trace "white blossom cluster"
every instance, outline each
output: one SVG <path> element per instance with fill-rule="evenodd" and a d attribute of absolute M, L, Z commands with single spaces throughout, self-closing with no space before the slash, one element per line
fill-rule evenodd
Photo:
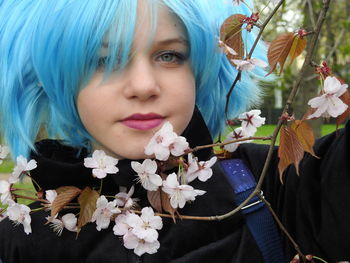
<path fill-rule="evenodd" d="M 224 143 L 229 142 L 234 140 L 247 138 L 255 135 L 256 132 L 258 127 L 262 126 L 265 122 L 265 118 L 264 117 L 260 117 L 261 111 L 259 110 L 251 110 L 251 111 L 240 114 L 238 118 L 241 120 L 241 127 L 236 128 L 235 130 L 227 135 L 224 141 Z M 235 152 L 238 147 L 241 143 L 246 143 L 251 141 L 249 140 L 245 140 L 245 141 L 229 143 L 224 146 L 224 149 L 230 152 Z"/>
<path fill-rule="evenodd" d="M 156 191 L 160 189 L 168 195 L 170 204 L 173 209 L 183 208 L 187 202 L 194 201 L 197 196 L 203 195 L 205 191 L 194 189 L 189 183 L 196 179 L 205 182 L 211 177 L 213 173 L 211 168 L 218 158 L 214 157 L 207 161 L 199 161 L 193 154 L 189 153 L 187 161 L 182 157 L 189 149 L 189 145 L 185 138 L 175 133 L 171 124 L 167 121 L 159 131 L 154 134 L 149 143 L 145 148 L 145 153 L 153 156 L 158 160 L 146 159 L 141 163 L 134 161 L 130 165 L 137 175 L 138 181 L 147 191 Z M 96 208 L 91 217 L 91 222 L 96 224 L 96 230 L 101 231 L 110 227 L 111 222 L 114 222 L 113 231 L 115 235 L 123 237 L 124 246 L 129 249 L 133 249 L 135 254 L 140 256 L 145 253 L 151 254 L 156 253 L 160 246 L 158 239 L 158 230 L 162 229 L 163 224 L 161 217 L 156 215 L 151 207 L 144 207 L 139 215 L 133 212 L 137 201 L 132 196 L 134 192 L 134 185 L 127 191 L 125 187 L 120 187 L 120 192 L 113 197 L 99 196 L 96 202 Z M 37 167 L 36 160 L 27 161 L 23 156 L 19 156 L 12 174 L 9 179 L 0 181 L 0 200 L 3 205 L 7 205 L 6 212 L 0 215 L 0 221 L 7 217 L 17 225 L 22 224 L 26 234 L 31 234 L 31 210 L 27 205 L 15 203 L 13 184 L 18 182 L 22 174 L 29 175 L 29 172 Z M 101 179 L 105 178 L 109 174 L 116 174 L 119 170 L 116 166 L 119 160 L 107 155 L 103 150 L 95 150 L 91 157 L 84 158 L 84 166 L 92 169 L 92 176 Z M 72 213 L 65 214 L 61 213 L 46 218 L 50 226 L 57 235 L 61 235 L 65 229 L 72 232 L 77 232 L 78 217 Z M 159 175 L 158 162 L 164 162 L 171 157 L 177 157 L 185 163 L 179 174 L 172 173 L 163 178 Z M 50 211 L 58 195 L 56 190 L 45 190 L 45 199 L 42 204 L 45 211 Z M 4 159 L 8 153 L 8 148 L 0 146 L 0 158 Z"/>

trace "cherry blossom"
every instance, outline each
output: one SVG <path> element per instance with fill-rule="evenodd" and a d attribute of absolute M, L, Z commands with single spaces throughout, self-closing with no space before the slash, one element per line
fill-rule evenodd
<path fill-rule="evenodd" d="M 140 239 L 135 235 L 131 232 L 129 232 L 123 236 L 124 246 L 129 249 L 134 249 L 134 253 L 139 256 L 143 255 L 145 253 L 152 254 L 156 253 L 160 246 L 160 244 L 158 240 L 152 242 L 148 242 L 142 239 Z"/>
<path fill-rule="evenodd" d="M 11 185 L 8 181 L 4 180 L 1 180 L 0 183 L 0 193 L 1 195 L 0 200 L 3 205 L 8 204 L 11 199 L 12 201 L 11 190 Z"/>
<path fill-rule="evenodd" d="M 343 84 L 335 77 L 330 77 L 330 76 L 325 79 L 324 86 L 324 94 L 318 97 L 311 99 L 308 103 L 311 107 L 317 109 L 314 113 L 308 116 L 308 118 L 316 118 L 321 116 L 326 117 L 330 116 L 335 118 L 345 112 L 348 107 L 339 97 L 345 92 L 348 86 L 347 84 Z"/>
<path fill-rule="evenodd" d="M 22 204 L 18 204 L 13 201 L 10 201 L 7 210 L 6 214 L 10 220 L 14 221 L 16 225 L 21 224 L 23 225 L 24 229 L 24 230 L 27 235 L 31 233 L 31 218 L 29 214 L 31 210 L 28 206 Z"/>
<path fill-rule="evenodd" d="M 9 153 L 9 148 L 6 146 L 1 146 L 0 144 L 0 164 L 2 164 L 3 160 L 6 158 Z"/>
<path fill-rule="evenodd" d="M 46 218 L 50 221 L 50 224 L 54 232 L 56 232 L 59 237 L 62 233 L 64 228 L 72 232 L 77 232 L 77 220 L 76 216 L 72 213 L 68 213 L 68 214 L 63 215 L 61 219 L 57 219 L 57 215 L 52 219 L 49 217 Z"/>
<path fill-rule="evenodd" d="M 215 163 L 217 161 L 217 157 L 213 157 L 208 161 L 200 161 L 199 163 L 197 158 L 194 158 L 192 154 L 188 154 L 188 161 L 189 165 L 188 169 L 186 173 L 186 178 L 187 182 L 191 182 L 198 177 L 199 180 L 203 182 L 207 181 L 212 175 L 213 173 L 211 168 Z"/>
<path fill-rule="evenodd" d="M 118 163 L 118 159 L 112 157 L 105 154 L 106 153 L 102 150 L 95 150 L 92 155 L 92 157 L 85 158 L 84 161 L 84 166 L 88 168 L 93 168 L 92 172 L 93 176 L 98 178 L 100 179 L 104 178 L 109 174 L 116 174 L 119 170 L 116 166 Z"/>
<path fill-rule="evenodd" d="M 218 43 L 218 44 L 222 51 L 227 55 L 231 54 L 232 55 L 234 56 L 237 55 L 237 52 L 233 49 L 227 45 L 221 40 L 219 38 Z"/>
<path fill-rule="evenodd" d="M 161 129 L 155 133 L 148 144 L 145 148 L 145 155 L 153 155 L 154 153 L 156 159 L 163 161 L 168 160 L 170 153 L 175 156 L 179 156 L 185 153 L 185 151 L 189 146 L 185 138 L 181 136 L 179 136 L 173 131 L 173 127 L 170 122 L 165 122 Z"/>
<path fill-rule="evenodd" d="M 128 233 L 131 228 L 127 221 L 128 214 L 119 214 L 115 219 L 115 226 L 113 227 L 113 231 L 115 235 L 124 235 Z"/>
<path fill-rule="evenodd" d="M 11 183 L 15 183 L 19 181 L 19 179 L 20 175 L 24 172 L 27 172 L 36 168 L 37 166 L 37 162 L 33 159 L 28 162 L 26 158 L 21 155 L 16 158 L 16 165 L 11 176 L 10 175 L 9 182 Z"/>
<path fill-rule="evenodd" d="M 126 187 L 120 187 L 120 191 L 119 193 L 115 195 L 115 200 L 116 206 L 127 208 L 133 208 L 138 200 L 137 198 L 131 198 L 134 192 L 134 184 L 130 189 L 128 193 Z"/>
<path fill-rule="evenodd" d="M 50 204 L 48 205 L 51 206 L 57 196 L 57 194 L 56 190 L 48 190 L 46 191 L 45 192 L 46 200 L 48 200 Z"/>
<path fill-rule="evenodd" d="M 92 217 L 91 222 L 96 222 L 97 227 L 96 227 L 98 231 L 102 231 L 100 230 L 108 228 L 112 216 L 121 212 L 116 206 L 116 202 L 108 202 L 108 201 L 105 196 L 101 195 L 98 199 L 96 203 L 96 209 Z"/>
<path fill-rule="evenodd" d="M 250 58 L 252 59 L 241 60 L 235 59 L 231 59 L 231 60 L 236 66 L 237 70 L 246 71 L 250 71 L 254 69 L 255 67 L 256 66 L 261 67 L 263 68 L 268 66 L 269 65 L 265 62 L 259 59 L 255 58 Z"/>
<path fill-rule="evenodd" d="M 196 196 L 198 195 L 202 195 L 206 192 L 205 191 L 199 190 L 195 190 L 192 186 L 188 185 L 180 185 L 177 179 L 177 175 L 175 173 L 171 173 L 173 174 L 168 175 L 165 181 L 163 181 L 163 186 L 162 190 L 169 195 L 170 199 L 170 203 L 173 208 L 183 208 L 186 202 L 189 201 L 194 201 Z"/>
<path fill-rule="evenodd" d="M 223 142 L 225 143 L 231 141 L 248 137 L 249 136 L 246 136 L 242 127 L 238 127 L 232 132 L 231 132 L 228 134 Z M 224 149 L 230 152 L 234 152 L 242 142 L 243 143 L 251 142 L 251 140 L 245 140 L 247 141 L 237 142 L 236 142 L 224 145 Z"/>
<path fill-rule="evenodd" d="M 261 111 L 259 110 L 251 110 L 251 111 L 243 113 L 239 116 L 239 119 L 242 120 L 242 126 L 243 132 L 247 137 L 254 136 L 257 130 L 257 126 L 258 127 L 262 126 L 265 122 L 265 118 L 264 117 L 260 117 Z"/>
<path fill-rule="evenodd" d="M 132 228 L 132 233 L 140 239 L 142 239 L 146 241 L 147 242 L 153 242 L 157 240 L 158 238 L 158 232 L 155 230 L 160 230 L 163 226 L 161 217 L 159 216 L 155 216 L 154 213 L 153 209 L 149 207 L 146 207 L 141 210 L 141 216 L 138 216 L 134 214 L 130 214 L 127 218 L 127 222 Z"/>
<path fill-rule="evenodd" d="M 159 188 L 158 187 L 162 185 L 162 181 L 161 177 L 157 174 L 156 173 L 158 167 L 156 161 L 153 161 L 149 159 L 145 159 L 142 164 L 138 162 L 134 161 L 131 162 L 131 166 L 132 168 L 137 174 L 139 176 L 139 180 L 144 188 L 149 191 L 155 191 Z"/>

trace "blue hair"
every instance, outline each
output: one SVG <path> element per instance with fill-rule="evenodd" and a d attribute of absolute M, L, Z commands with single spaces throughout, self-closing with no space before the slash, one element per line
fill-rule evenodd
<path fill-rule="evenodd" d="M 86 147 L 92 138 L 81 123 L 76 106 L 76 99 L 80 89 L 86 85 L 98 67 L 101 48 L 105 39 L 109 40 L 108 47 L 107 74 L 118 65 L 120 71 L 127 65 L 133 40 L 136 22 L 137 1 L 129 0 L 93 0 L 27 1 L 23 0 L 13 1 L 0 1 L 0 118 L 1 124 L 0 131 L 6 143 L 10 146 L 13 157 L 20 155 L 28 156 L 30 150 L 34 150 L 34 143 L 40 130 L 44 129 L 50 138 L 59 138 L 76 147 Z M 160 3 L 165 4 L 182 22 L 187 33 L 190 46 L 190 59 L 197 87 L 196 103 L 202 113 L 212 135 L 216 136 L 225 126 L 225 109 L 226 95 L 238 73 L 216 46 L 221 23 L 229 16 L 234 13 L 250 15 L 249 9 L 245 6 L 234 7 L 223 0 L 149 0 L 150 11 L 156 13 L 156 6 Z M 265 72 L 259 69 L 249 75 L 244 73 L 240 82 L 236 85 L 230 100 L 229 116 L 233 118 L 256 103 L 260 95 L 260 90 L 255 80 L 263 76 Z M 266 51 L 261 43 L 256 49 L 254 57 L 266 60 Z M 250 34 L 243 37 L 249 49 L 254 40 L 254 36 Z"/>

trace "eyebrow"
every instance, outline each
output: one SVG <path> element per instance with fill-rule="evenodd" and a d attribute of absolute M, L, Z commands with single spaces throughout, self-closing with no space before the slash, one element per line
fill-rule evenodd
<path fill-rule="evenodd" d="M 155 45 L 159 45 L 159 46 L 172 44 L 176 43 L 185 44 L 183 45 L 188 45 L 189 43 L 187 39 L 180 37 L 178 38 L 174 38 L 162 40 L 155 42 Z"/>
<path fill-rule="evenodd" d="M 180 38 L 173 38 L 162 40 L 155 42 L 155 45 L 160 46 L 168 45 L 176 43 L 184 44 L 184 45 L 188 46 L 189 44 L 188 40 L 182 37 L 178 37 Z M 108 48 L 108 42 L 103 42 L 102 45 L 103 48 Z"/>

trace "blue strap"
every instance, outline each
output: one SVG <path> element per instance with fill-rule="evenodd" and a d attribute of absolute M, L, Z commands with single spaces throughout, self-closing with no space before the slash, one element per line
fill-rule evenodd
<path fill-rule="evenodd" d="M 273 218 L 269 210 L 258 197 L 254 197 L 241 211 L 245 216 L 247 225 L 255 240 L 266 263 L 277 263 L 286 262 L 285 259 L 282 247 L 282 242 Z M 256 185 L 256 182 L 254 177 L 241 159 L 231 159 L 227 160 L 222 160 L 220 163 L 235 193 L 235 200 L 237 205 L 241 204 L 253 191 Z"/>

